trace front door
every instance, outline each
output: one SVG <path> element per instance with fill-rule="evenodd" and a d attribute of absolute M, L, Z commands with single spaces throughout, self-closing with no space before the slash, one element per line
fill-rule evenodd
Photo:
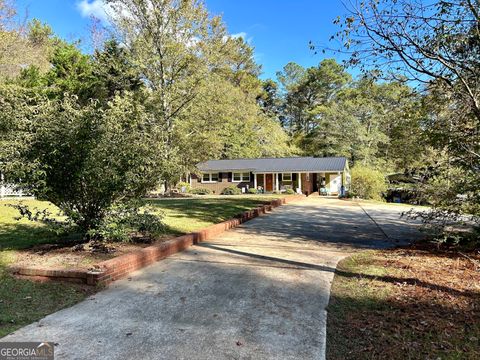
<path fill-rule="evenodd" d="M 273 174 L 266 174 L 265 177 L 265 191 L 269 192 L 273 191 Z"/>

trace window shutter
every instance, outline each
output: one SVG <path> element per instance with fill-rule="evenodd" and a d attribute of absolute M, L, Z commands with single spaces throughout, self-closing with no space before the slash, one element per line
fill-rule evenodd
<path fill-rule="evenodd" d="M 218 182 L 222 182 L 222 179 L 223 173 L 219 172 L 218 175 L 217 183 Z"/>
<path fill-rule="evenodd" d="M 227 174 L 228 180 L 228 182 L 232 182 L 232 176 L 233 176 L 232 172 L 228 172 Z"/>
<path fill-rule="evenodd" d="M 283 181 L 283 174 L 281 173 L 278 174 L 278 179 L 279 181 Z"/>

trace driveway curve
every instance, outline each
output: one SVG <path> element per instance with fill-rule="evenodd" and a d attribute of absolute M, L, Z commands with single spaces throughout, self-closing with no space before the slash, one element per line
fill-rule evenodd
<path fill-rule="evenodd" d="M 207 242 L 198 245 L 134 273 L 127 279 L 115 282 L 103 291 L 72 307 L 53 314 L 6 337 L 1 341 L 52 341 L 56 343 L 55 359 L 325 359 L 326 307 L 328 303 L 330 287 L 338 261 L 359 249 L 388 247 L 415 238 L 419 233 L 399 218 L 400 210 L 396 207 L 361 207 L 353 203 L 316 197 L 275 209 L 271 214 L 254 219 Z"/>

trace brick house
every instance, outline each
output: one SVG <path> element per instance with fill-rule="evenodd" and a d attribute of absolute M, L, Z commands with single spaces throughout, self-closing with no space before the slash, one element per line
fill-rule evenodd
<path fill-rule="evenodd" d="M 290 188 L 299 193 L 310 194 L 314 192 L 320 192 L 330 195 L 339 195 L 342 191 L 348 191 L 350 180 L 348 162 L 345 157 L 290 157 L 288 158 L 269 158 L 247 159 L 211 160 L 197 164 L 198 174 L 192 174 L 189 179 L 192 188 L 207 188 L 215 194 L 219 194 L 227 187 L 234 185 L 246 192 L 250 188 L 255 188 L 267 192 L 283 192 Z"/>

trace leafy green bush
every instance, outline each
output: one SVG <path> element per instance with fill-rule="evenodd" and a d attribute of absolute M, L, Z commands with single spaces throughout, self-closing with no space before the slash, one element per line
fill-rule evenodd
<path fill-rule="evenodd" d="M 241 189 L 233 185 L 232 185 L 223 189 L 221 193 L 223 195 L 240 195 L 241 193 Z"/>
<path fill-rule="evenodd" d="M 258 190 L 254 188 L 249 188 L 248 191 L 249 194 L 258 194 Z"/>
<path fill-rule="evenodd" d="M 380 200 L 382 199 L 382 195 L 387 189 L 387 185 L 386 180 L 384 176 L 380 171 L 370 168 L 361 166 L 357 166 L 352 169 L 351 177 L 351 188 L 350 190 L 353 196 L 359 197 L 363 199 L 369 199 Z"/>
<path fill-rule="evenodd" d="M 195 189 L 191 189 L 190 192 L 191 194 L 200 195 L 206 195 L 211 194 L 211 190 L 206 188 L 193 188 Z"/>
<path fill-rule="evenodd" d="M 185 190 L 185 192 L 190 192 L 191 188 L 190 184 L 187 182 L 179 182 L 176 187 L 181 193 L 183 187 Z"/>
<path fill-rule="evenodd" d="M 293 189 L 289 188 L 287 188 L 285 192 L 286 194 L 291 195 L 295 194 L 295 191 Z"/>
<path fill-rule="evenodd" d="M 103 220 L 98 227 L 89 231 L 88 234 L 91 239 L 95 239 L 119 242 L 126 242 L 131 240 L 133 234 L 140 234 L 144 237 L 153 238 L 164 232 L 165 228 L 161 215 L 157 213 L 153 213 L 154 209 L 149 207 L 142 207 L 140 203 L 123 204 L 113 208 Z"/>
<path fill-rule="evenodd" d="M 162 131 L 152 119 L 153 115 L 146 112 L 133 95 L 116 96 L 110 101 L 103 104 L 93 100 L 83 104 L 76 96 L 66 96 L 62 99 L 48 101 L 44 98 L 25 100 L 19 103 L 0 88 L 0 95 L 2 112 L 0 122 L 5 121 L 12 128 L 2 140 L 0 155 L 0 164 L 2 171 L 12 178 L 17 179 L 17 184 L 39 199 L 47 200 L 60 208 L 65 216 L 77 225 L 80 232 L 86 234 L 104 223 L 104 218 L 116 204 L 139 198 L 155 187 L 162 172 L 160 149 Z M 9 111 L 4 112 L 2 108 L 11 109 L 22 108 L 23 117 Z"/>

